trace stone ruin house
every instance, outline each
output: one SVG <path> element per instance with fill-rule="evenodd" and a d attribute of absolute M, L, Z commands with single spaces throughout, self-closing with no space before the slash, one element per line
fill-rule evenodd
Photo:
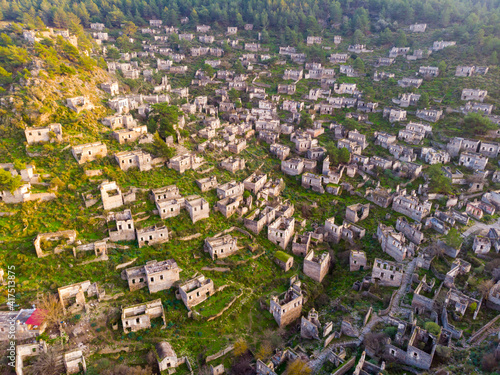
<path fill-rule="evenodd" d="M 114 96 L 119 94 L 119 86 L 118 82 L 106 82 L 101 84 L 101 89 L 112 96 Z"/>
<path fill-rule="evenodd" d="M 217 196 L 220 200 L 221 199 L 243 195 L 244 191 L 244 184 L 240 182 L 237 182 L 234 180 L 222 185 L 221 185 L 217 187 Z"/>
<path fill-rule="evenodd" d="M 294 159 L 282 160 L 281 164 L 281 168 L 282 172 L 288 175 L 293 176 L 301 175 L 304 170 L 304 163 L 303 159 L 299 158 L 292 158 Z"/>
<path fill-rule="evenodd" d="M 461 96 L 461 100 L 468 101 L 476 101 L 483 102 L 487 95 L 487 91 L 486 90 L 474 89 L 463 89 L 462 92 Z"/>
<path fill-rule="evenodd" d="M 296 233 L 294 236 L 292 243 L 292 251 L 294 255 L 299 256 L 305 257 L 309 252 L 309 250 L 311 243 L 312 234 L 311 232 L 307 232 L 303 235 Z"/>
<path fill-rule="evenodd" d="M 205 219 L 209 217 L 210 208 L 209 204 L 203 197 L 195 196 L 186 197 L 185 206 L 189 214 L 193 224 L 200 220 Z"/>
<path fill-rule="evenodd" d="M 349 58 L 349 55 L 347 54 L 343 54 L 338 53 L 334 54 L 331 54 L 329 58 L 330 63 L 336 64 L 340 63 L 342 64 L 346 63 Z"/>
<path fill-rule="evenodd" d="M 295 94 L 296 90 L 296 85 L 294 84 L 279 84 L 278 87 L 278 94 L 282 94 L 291 95 Z"/>
<path fill-rule="evenodd" d="M 404 78 L 400 80 L 398 80 L 398 84 L 399 86 L 404 88 L 411 87 L 419 88 L 423 81 L 423 79 L 411 78 Z"/>
<path fill-rule="evenodd" d="M 436 292 L 441 289 L 434 289 L 435 285 L 435 279 L 432 279 L 430 283 L 426 283 L 426 275 L 424 275 L 419 283 L 417 287 L 414 291 L 413 297 L 411 305 L 414 312 L 418 315 L 424 314 L 427 312 L 432 313 L 434 309 L 435 304 Z"/>
<path fill-rule="evenodd" d="M 267 181 L 267 174 L 261 174 L 254 172 L 248 177 L 243 181 L 244 187 L 247 191 L 248 190 L 253 193 L 256 194 L 262 189 Z"/>
<path fill-rule="evenodd" d="M 416 117 L 417 117 L 425 121 L 433 122 L 437 122 L 439 120 L 443 117 L 443 111 L 441 110 L 424 109 L 420 109 L 416 111 Z"/>
<path fill-rule="evenodd" d="M 270 206 L 266 206 L 265 208 L 258 208 L 251 212 L 248 216 L 244 218 L 244 226 L 253 233 L 257 235 L 261 232 L 264 226 L 271 224 L 275 220 L 276 214 L 276 209 Z"/>
<path fill-rule="evenodd" d="M 217 187 L 217 185 L 218 185 L 216 176 L 212 176 L 208 177 L 196 180 L 196 182 L 201 191 L 202 192 L 206 192 L 211 190 Z"/>
<path fill-rule="evenodd" d="M 314 252 L 315 251 L 311 250 L 304 259 L 303 268 L 304 274 L 310 277 L 314 280 L 321 283 L 323 279 L 329 271 L 330 265 L 330 254 L 327 252 L 323 253 L 319 256 L 315 256 Z"/>
<path fill-rule="evenodd" d="M 193 307 L 205 301 L 209 297 L 215 293 L 215 289 L 213 281 L 211 279 L 207 279 L 202 275 L 198 275 L 198 276 L 180 285 L 179 286 L 177 298 L 181 299 L 189 311 Z"/>
<path fill-rule="evenodd" d="M 157 318 L 162 318 L 164 326 L 166 323 L 164 311 L 161 299 L 157 299 L 151 301 L 126 307 L 122 307 L 122 311 L 121 318 L 123 329 L 125 333 L 134 332 L 144 329 L 151 328 L 151 320 Z"/>
<path fill-rule="evenodd" d="M 325 229 L 328 240 L 335 243 L 339 243 L 340 240 L 343 239 L 353 244 L 355 241 L 364 237 L 366 232 L 364 228 L 355 225 L 346 221 L 344 221 L 341 225 L 335 224 L 335 218 L 333 217 L 325 220 Z"/>
<path fill-rule="evenodd" d="M 109 210 L 120 207 L 124 204 L 130 203 L 135 201 L 135 192 L 131 191 L 125 194 L 122 193 L 116 182 L 103 181 L 100 186 L 100 191 L 104 209 Z"/>
<path fill-rule="evenodd" d="M 168 164 L 168 167 L 173 169 L 177 171 L 182 174 L 187 170 L 191 169 L 195 170 L 199 168 L 205 162 L 203 158 L 194 154 L 186 153 L 185 154 L 179 155 L 171 158 Z"/>
<path fill-rule="evenodd" d="M 245 139 L 235 139 L 228 144 L 228 151 L 234 153 L 234 154 L 238 154 L 242 151 L 247 147 L 247 143 Z"/>
<path fill-rule="evenodd" d="M 238 196 L 236 197 L 228 197 L 218 201 L 216 204 L 216 211 L 218 211 L 227 218 L 231 217 L 236 211 L 237 213 L 238 208 L 243 201 L 243 196 Z M 242 212 L 247 209 L 243 208 Z"/>
<path fill-rule="evenodd" d="M 458 77 L 470 77 L 476 75 L 486 75 L 489 69 L 488 67 L 470 66 L 457 66 L 456 69 L 455 76 Z"/>
<path fill-rule="evenodd" d="M 406 237 L 401 233 L 396 232 L 392 227 L 379 223 L 377 230 L 377 235 L 378 239 L 381 244 L 382 250 L 388 254 L 399 262 L 402 262 L 404 259 L 411 258 L 415 255 L 416 249 L 415 245 L 412 243 L 407 243 Z"/>
<path fill-rule="evenodd" d="M 286 272 L 292 268 L 294 262 L 294 258 L 290 255 L 289 254 L 279 250 L 275 253 L 274 258 L 274 262 L 281 268 Z"/>
<path fill-rule="evenodd" d="M 407 349 L 405 350 L 397 347 L 391 344 L 386 346 L 386 350 L 389 354 L 395 360 L 404 364 L 416 367 L 420 369 L 427 370 L 431 367 L 432 362 L 437 346 L 438 338 L 425 330 L 417 326 L 415 326 L 409 339 Z"/>
<path fill-rule="evenodd" d="M 83 96 L 78 96 L 80 97 L 71 98 L 67 98 L 66 100 L 66 104 L 68 108 L 78 113 L 79 113 L 85 110 L 91 110 L 95 107 L 94 106 L 89 100 L 89 99 Z"/>
<path fill-rule="evenodd" d="M 93 142 L 95 143 L 84 144 L 72 147 L 72 154 L 78 163 L 78 164 L 82 164 L 93 161 L 101 157 L 107 156 L 107 148 L 105 144 L 101 142 Z"/>
<path fill-rule="evenodd" d="M 391 123 L 394 122 L 405 121 L 407 113 L 406 110 L 397 109 L 391 108 L 384 108 L 383 112 L 383 116 L 388 118 Z"/>
<path fill-rule="evenodd" d="M 442 150 L 435 150 L 434 148 L 428 147 L 424 147 L 421 149 L 421 153 L 420 157 L 427 163 L 431 165 L 438 164 L 444 164 L 449 163 L 450 159 L 450 156 L 446 151 Z"/>
<path fill-rule="evenodd" d="M 491 242 L 489 238 L 485 236 L 476 235 L 474 238 L 472 249 L 476 254 L 487 254 L 491 249 Z"/>
<path fill-rule="evenodd" d="M 155 349 L 157 357 L 157 360 L 160 372 L 167 371 L 172 371 L 169 369 L 174 369 L 180 365 L 180 361 L 179 361 L 175 352 L 170 344 L 166 340 L 156 344 Z"/>
<path fill-rule="evenodd" d="M 373 266 L 371 280 L 372 284 L 376 282 L 381 286 L 400 287 L 404 273 L 403 266 L 395 262 L 390 261 L 386 261 L 376 258 Z"/>
<path fill-rule="evenodd" d="M 96 296 L 98 300 L 104 295 L 104 291 L 99 290 L 97 283 L 91 283 L 89 280 L 82 282 L 58 288 L 58 292 L 59 300 L 63 308 L 64 314 L 68 312 L 71 314 L 81 311 L 87 312 L 89 308 L 84 294 L 89 298 Z"/>
<path fill-rule="evenodd" d="M 409 223 L 405 217 L 401 216 L 397 218 L 395 229 L 400 232 L 404 234 L 407 239 L 417 245 L 421 244 L 424 238 L 424 236 L 421 230 L 422 224 L 420 223 Z"/>
<path fill-rule="evenodd" d="M 487 307 L 488 307 L 497 311 L 500 311 L 500 281 L 499 281 L 490 289 L 486 303 Z"/>
<path fill-rule="evenodd" d="M 396 144 L 397 140 L 396 136 L 395 135 L 384 132 L 376 132 L 374 133 L 375 141 L 375 145 L 379 145 L 386 149 L 388 149 L 389 145 L 394 144 Z"/>
<path fill-rule="evenodd" d="M 427 25 L 427 24 L 423 23 L 425 24 L 416 24 L 410 25 L 410 31 L 416 33 L 421 33 L 425 32 Z"/>
<path fill-rule="evenodd" d="M 272 296 L 270 300 L 270 312 L 273 316 L 279 327 L 283 327 L 293 322 L 301 316 L 304 297 L 301 288 L 301 284 L 295 277 L 290 280 L 291 285 L 288 290 L 279 296 Z"/>
<path fill-rule="evenodd" d="M 220 167 L 232 173 L 245 169 L 245 165 L 246 165 L 245 159 L 237 157 L 232 156 L 220 162 Z"/>
<path fill-rule="evenodd" d="M 93 242 L 92 243 L 80 245 L 73 249 L 73 254 L 76 259 L 77 252 L 84 251 L 93 251 L 96 257 L 102 260 L 108 260 L 108 249 L 115 246 L 107 243 L 107 239 Z"/>
<path fill-rule="evenodd" d="M 128 208 L 122 212 L 110 212 L 106 218 L 108 229 L 109 236 L 112 241 L 130 241 L 135 240 L 136 234 L 134 224 L 134 220 L 131 212 Z"/>
<path fill-rule="evenodd" d="M 317 311 L 313 308 L 308 312 L 307 318 L 303 316 L 301 318 L 301 337 L 305 339 L 313 339 L 320 340 L 321 337 L 327 337 L 331 331 L 333 326 L 332 322 L 327 323 L 324 328 L 322 326 L 319 320 L 319 315 Z"/>
<path fill-rule="evenodd" d="M 436 77 L 439 75 L 439 71 L 438 67 L 425 66 L 421 66 L 419 69 L 419 74 L 425 77 Z"/>
<path fill-rule="evenodd" d="M 290 241 L 293 237 L 295 229 L 295 219 L 281 216 L 272 223 L 268 225 L 268 238 L 270 241 L 284 249 L 285 249 Z"/>
<path fill-rule="evenodd" d="M 345 219 L 351 222 L 352 223 L 356 223 L 368 217 L 370 209 L 370 204 L 364 204 L 358 203 L 346 207 L 346 210 Z"/>
<path fill-rule="evenodd" d="M 32 365 L 29 363 L 24 364 L 25 359 L 36 357 L 42 354 L 47 352 L 47 346 L 44 340 L 40 340 L 40 342 L 28 344 L 19 344 L 15 346 L 16 355 L 15 358 L 15 371 L 16 375 L 24 375 L 26 370 L 26 374 L 30 374 L 31 372 Z"/>
<path fill-rule="evenodd" d="M 323 181 L 324 177 L 320 175 L 316 175 L 308 172 L 303 174 L 301 180 L 301 184 L 305 189 L 309 189 L 310 188 L 314 191 L 323 194 L 325 191 L 323 187 Z"/>
<path fill-rule="evenodd" d="M 466 211 L 467 215 L 471 216 L 477 220 L 481 220 L 484 216 L 484 212 L 480 206 L 481 202 L 473 201 L 475 202 L 468 202 L 466 206 Z"/>
<path fill-rule="evenodd" d="M 169 240 L 168 231 L 167 227 L 161 223 L 160 225 L 154 225 L 144 228 L 136 229 L 136 236 L 139 248 L 141 248 L 144 246 L 151 246 L 157 244 L 161 244 L 166 242 Z"/>
<path fill-rule="evenodd" d="M 392 207 L 393 210 L 409 217 L 416 221 L 421 222 L 425 217 L 429 215 L 431 210 L 432 204 L 426 200 L 421 202 L 414 192 L 411 195 L 407 194 L 405 189 L 402 190 L 394 197 Z"/>
<path fill-rule="evenodd" d="M 57 141 L 61 142 L 63 140 L 62 135 L 62 127 L 60 123 L 52 123 L 45 127 L 27 127 L 25 130 L 25 136 L 28 144 L 30 145 L 43 142 L 50 142 Z"/>
<path fill-rule="evenodd" d="M 50 253 L 46 251 L 46 247 L 50 246 L 50 242 L 54 242 L 57 244 L 53 250 L 53 254 L 58 254 L 70 247 L 76 242 L 77 232 L 74 230 L 66 230 L 62 231 L 51 233 L 38 234 L 34 241 L 34 245 L 36 253 L 38 258 L 41 258 L 50 255 Z"/>
<path fill-rule="evenodd" d="M 123 273 L 127 279 L 128 285 L 131 291 L 139 290 L 147 286 L 150 293 L 154 293 L 171 288 L 179 279 L 179 274 L 182 270 L 177 265 L 174 259 L 168 259 L 160 262 L 153 260 L 148 262 L 143 266 L 134 267 L 125 269 Z"/>
<path fill-rule="evenodd" d="M 123 129 L 118 129 L 113 131 L 112 136 L 121 144 L 131 143 L 135 142 L 139 139 L 139 143 L 153 143 L 153 137 L 147 130 L 147 125 L 142 125 L 140 126 L 136 126 Z"/>
<path fill-rule="evenodd" d="M 363 271 L 367 266 L 367 262 L 366 253 L 363 251 L 351 250 L 350 253 L 349 258 L 350 272 L 357 271 Z"/>
<path fill-rule="evenodd" d="M 322 37 L 310 36 L 308 36 L 306 41 L 307 45 L 320 44 L 322 43 L 323 39 Z"/>
<path fill-rule="evenodd" d="M 277 179 L 267 181 L 264 185 L 262 189 L 257 193 L 257 200 L 262 200 L 267 201 L 273 198 L 279 197 L 284 189 L 285 185 L 283 178 L 275 178 Z"/>
<path fill-rule="evenodd" d="M 67 375 L 73 374 L 77 374 L 83 372 L 85 375 L 87 367 L 85 359 L 82 350 L 76 350 L 63 354 L 63 361 L 66 372 Z"/>
<path fill-rule="evenodd" d="M 150 170 L 154 167 L 163 162 L 163 158 L 154 158 L 149 154 L 139 150 L 135 150 L 131 151 L 125 151 L 119 152 L 114 155 L 117 162 L 121 170 L 127 171 L 131 168 L 136 168 L 140 171 L 146 171 Z"/>
<path fill-rule="evenodd" d="M 232 255 L 236 253 L 239 249 L 237 245 L 237 239 L 229 235 L 225 235 L 220 237 L 211 237 L 205 239 L 204 250 L 206 253 L 207 251 L 213 260 L 221 259 Z"/>
<path fill-rule="evenodd" d="M 170 217 L 174 217 L 180 214 L 181 209 L 185 207 L 185 199 L 181 196 L 178 188 L 174 185 L 164 187 L 160 188 L 151 190 L 151 195 L 154 201 L 159 214 L 162 220 Z"/>
<path fill-rule="evenodd" d="M 391 194 L 390 189 L 386 189 L 378 187 L 374 188 L 376 189 L 367 189 L 365 198 L 371 202 L 379 206 L 384 208 L 388 208 L 391 204 L 393 200 L 393 194 Z"/>
<path fill-rule="evenodd" d="M 461 152 L 459 159 L 459 165 L 472 169 L 477 170 L 484 170 L 488 162 L 488 158 L 478 153 L 474 152 Z"/>

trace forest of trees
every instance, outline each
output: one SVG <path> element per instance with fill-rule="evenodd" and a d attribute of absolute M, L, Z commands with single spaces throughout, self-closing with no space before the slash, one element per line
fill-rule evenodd
<path fill-rule="evenodd" d="M 471 45 L 471 55 L 477 53 L 492 59 L 491 63 L 496 66 L 500 52 L 500 3 L 494 0 L 369 0 L 363 1 L 341 0 L 183 0 L 42 0 L 0 0 L 0 19 L 19 22 L 31 28 L 39 28 L 45 25 L 69 29 L 83 39 L 81 26 L 88 27 L 93 22 L 102 22 L 109 28 L 118 27 L 128 21 L 138 26 L 148 25 L 148 19 L 159 18 L 167 25 L 179 25 L 181 17 L 189 17 L 191 25 L 202 23 L 223 27 L 230 25 L 242 26 L 246 23 L 252 23 L 262 34 L 263 42 L 269 41 L 269 33 L 277 36 L 279 44 L 296 44 L 308 35 L 319 35 L 324 27 L 335 26 L 343 36 L 352 36 L 354 42 L 364 42 L 364 38 L 374 33 L 379 33 L 378 42 L 404 45 L 407 37 L 397 30 L 401 24 L 406 25 L 417 22 L 423 22 L 444 28 L 451 27 L 452 35 L 448 35 L 458 43 Z"/>
<path fill-rule="evenodd" d="M 127 20 L 131 21 L 140 26 L 146 24 L 148 19 L 159 18 L 169 25 L 178 25 L 181 17 L 189 17 L 192 23 L 218 23 L 222 26 L 233 25 L 242 26 L 246 23 L 253 23 L 256 27 L 266 30 L 278 30 L 284 33 L 290 30 L 297 32 L 318 33 L 323 22 L 340 26 L 342 32 L 348 34 L 353 33 L 357 30 L 365 34 L 376 31 L 384 31 L 387 24 L 395 21 L 402 24 L 425 22 L 434 26 L 447 27 L 454 24 L 457 38 L 461 38 L 496 36 L 500 34 L 500 14 L 498 1 L 492 0 L 477 1 L 463 0 L 369 0 L 365 1 L 339 0 L 215 0 L 211 1 L 195 0 L 46 0 L 39 1 L 28 0 L 1 0 L 0 5 L 0 18 L 35 25 L 37 16 L 47 25 L 59 27 L 68 27 L 77 20 L 87 28 L 91 22 L 103 22 L 109 27 L 117 27 Z"/>

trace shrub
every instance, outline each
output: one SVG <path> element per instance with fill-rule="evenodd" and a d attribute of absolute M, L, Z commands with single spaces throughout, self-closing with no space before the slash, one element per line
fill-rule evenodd
<path fill-rule="evenodd" d="M 425 323 L 424 328 L 430 333 L 434 335 L 439 335 L 441 328 L 437 323 L 430 321 L 429 321 Z"/>

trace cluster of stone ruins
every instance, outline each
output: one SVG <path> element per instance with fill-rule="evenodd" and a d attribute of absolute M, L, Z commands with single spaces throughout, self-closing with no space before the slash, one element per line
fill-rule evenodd
<path fill-rule="evenodd" d="M 112 139 L 120 144 L 133 144 L 134 149 L 114 153 L 111 158 L 121 171 L 169 168 L 182 175 L 196 171 L 198 195 L 185 195 L 177 185 L 143 189 L 121 186 L 115 181 L 101 181 L 98 190 L 82 194 L 82 204 L 87 208 L 102 204 L 107 232 L 106 237 L 90 243 L 74 229 L 36 235 L 33 253 L 40 258 L 65 251 L 92 252 L 96 260 L 107 260 L 109 249 L 126 247 L 115 242 L 134 241 L 138 247 L 159 246 L 173 239 L 164 220 L 180 216 L 186 210 L 193 225 L 220 212 L 225 218 L 238 217 L 247 231 L 257 236 L 264 230 L 269 241 L 277 246 L 274 261 L 285 273 L 295 267 L 294 259 L 303 258 L 302 270 L 308 282 L 321 282 L 334 266 L 333 256 L 320 245 L 324 242 L 338 244 L 342 239 L 352 245 L 349 256 L 350 272 L 371 270 L 371 274 L 355 282 L 352 289 L 366 294 L 373 285 L 397 288 L 387 310 L 374 317 L 370 309 L 363 322 L 344 319 L 336 332 L 332 322 L 320 322 L 318 311 L 302 311 L 308 297 L 298 277 L 292 277 L 288 288 L 283 294 L 268 296 L 268 310 L 279 327 L 297 323 L 302 339 L 322 341 L 326 360 L 346 369 L 355 367 L 355 375 L 383 371 L 386 364 L 374 365 L 365 357 L 376 355 L 367 348 L 358 362 L 346 356 L 345 346 L 359 346 L 369 329 L 368 323 L 377 319 L 397 328 L 397 335 L 385 344 L 386 358 L 428 371 L 438 345 L 451 346 L 451 340 L 463 338 L 463 332 L 452 325 L 448 316 L 463 316 L 473 304 L 475 320 L 482 307 L 500 311 L 500 280 L 485 298 L 466 294 L 455 285 L 456 279 L 471 272 L 471 264 L 461 258 L 461 248 L 442 240 L 436 246 L 453 260 L 450 270 L 437 281 L 418 276 L 417 269 L 432 270 L 431 262 L 437 255 L 431 252 L 423 231 L 443 235 L 500 210 L 500 191 L 484 191 L 487 182 L 500 183 L 500 171 L 491 169 L 489 161 L 498 158 L 500 144 L 494 141 L 500 131 L 488 132 L 489 141 L 454 137 L 445 144 L 427 140 L 432 137 L 433 124 L 446 114 L 438 107 L 415 110 L 415 119 L 408 121 L 406 108 L 418 104 L 421 95 L 409 92 L 391 100 L 396 105 L 379 109 L 377 102 L 367 102 L 356 83 L 335 83 L 336 69 L 305 61 L 306 55 L 289 46 L 279 48 L 278 59 L 288 59 L 306 68 L 285 69 L 275 95 L 250 79 L 254 66 L 271 58 L 269 51 L 255 43 L 244 43 L 241 61 L 248 73 L 241 74 L 221 69 L 212 77 L 199 70 L 191 86 L 217 86 L 213 97 L 189 95 L 189 87 L 171 88 L 167 74 L 184 74 L 189 68 L 181 63 L 190 57 L 162 46 L 176 28 L 163 26 L 160 20 L 153 20 L 140 32 L 153 35 L 156 43 L 143 43 L 144 52 L 121 53 L 121 62 L 108 62 L 109 73 L 121 72 L 125 78 L 151 81 L 154 73 L 162 72 L 166 75 L 150 95 L 125 95 L 117 81 L 104 82 L 100 88 L 109 96 L 108 105 L 115 113 L 102 119 L 102 124 L 112 130 Z M 263 142 L 280 165 L 281 173 L 298 179 L 302 188 L 321 194 L 359 196 L 365 202 L 347 205 L 342 221 L 333 216 L 305 231 L 305 221 L 296 218 L 294 205 L 283 196 L 286 178 L 270 176 L 259 168 L 247 172 L 250 154 L 245 151 L 253 140 Z M 162 259 L 123 269 L 121 276 L 132 292 L 146 287 L 150 294 L 174 288 L 176 298 L 183 302 L 191 318 L 196 312 L 191 309 L 207 300 L 218 291 L 212 280 L 199 273 L 182 278 L 176 259 Z M 183 129 L 191 115 L 197 116 L 201 128 L 190 137 L 199 140 L 195 151 L 184 151 L 167 160 L 142 150 L 139 145 L 153 142 L 153 136 L 142 123 L 155 103 L 168 103 L 175 97 L 187 99 L 175 130 Z M 423 166 L 441 164 L 443 176 L 464 187 L 459 197 L 429 193 L 428 181 L 414 190 L 399 185 L 394 189 L 384 188 L 377 179 L 379 171 L 389 171 L 399 178 L 412 181 L 425 175 Z M 217 45 L 226 43 L 239 50 L 238 27 L 229 27 L 222 41 L 209 34 L 211 26 L 197 25 L 196 34 L 179 34 L 179 39 L 212 45 L 190 48 L 190 56 L 207 56 L 205 63 L 218 68 L 225 51 Z M 87 311 L 107 296 L 102 287 L 88 280 L 58 288 L 59 300 L 66 314 Z M 128 333 L 150 328 L 155 318 L 165 327 L 167 320 L 161 298 L 121 308 L 121 328 Z M 404 122 L 395 133 L 375 132 L 372 137 L 331 121 L 315 120 L 345 108 L 356 108 L 346 117 L 367 123 L 369 113 L 379 112 L 393 124 Z M 8 204 L 57 198 L 55 193 L 31 193 L 31 188 L 42 181 L 32 165 L 18 171 L 12 164 L 0 165 L 14 176 L 20 175 L 24 184 L 15 191 L 0 191 L 0 200 Z M 386 259 L 375 258 L 371 265 L 366 252 L 353 245 L 367 234 L 364 225 L 375 208 L 392 209 L 396 225 L 379 221 L 375 235 Z M 213 262 L 240 253 L 237 235 L 222 233 L 204 239 L 204 250 Z M 484 102 L 488 94 L 486 90 L 462 88 L 460 113 L 480 112 L 499 125 L 500 117 L 492 115 L 493 105 Z M 36 318 L 36 308 L 0 314 L 3 323 L 14 317 L 19 337 L 34 338 L 46 329 Z M 256 374 L 272 374 L 281 363 L 298 358 L 307 359 L 313 368 L 320 359 L 309 357 L 300 347 L 278 350 L 269 362 L 256 361 Z M 110 156 L 105 141 L 71 145 L 70 152 L 78 164 L 87 166 Z M 387 57 L 378 58 L 377 67 L 388 66 L 400 57 L 412 62 L 456 43 L 437 40 L 427 51 L 393 47 Z M 61 123 L 52 123 L 45 126 L 25 128 L 27 144 L 68 141 Z M 494 226 L 485 233 L 474 235 L 472 251 L 489 260 L 488 254 L 500 251 L 500 229 Z M 366 54 L 373 52 L 364 45 L 350 45 L 345 53 L 331 53 L 330 64 L 340 66 L 340 74 L 358 78 L 360 73 L 347 64 L 349 53 Z M 219 181 L 215 175 L 198 173 L 207 162 L 202 154 L 207 150 L 225 151 L 232 156 L 219 159 L 215 167 L 234 176 L 228 181 Z M 190 361 L 187 357 L 179 358 L 166 340 L 155 345 L 160 370 L 171 369 Z M 350 151 L 349 162 L 335 165 L 318 139 L 326 130 L 336 140 L 338 148 Z M 440 74 L 438 67 L 420 66 L 416 76 L 397 80 L 401 88 L 416 88 Z M 46 343 L 18 345 L 15 370 L 22 374 L 23 360 L 47 351 Z M 81 349 L 63 354 L 65 369 L 69 375 L 87 367 Z M 301 101 L 289 99 L 301 79 L 317 80 L 321 87 L 311 89 Z M 66 98 L 66 107 L 78 113 L 95 108 L 89 97 Z M 156 208 L 146 213 L 133 212 L 130 207 L 145 190 Z M 258 103 L 251 109 L 243 108 L 228 95 L 232 89 L 245 92 Z M 456 78 L 488 74 L 488 67 L 457 66 Z M 439 323 L 442 332 L 435 336 L 416 323 L 417 314 Z M 110 40 L 103 24 L 93 23 L 93 37 L 101 44 Z M 371 142 L 383 148 L 390 157 L 362 155 Z M 314 114 L 312 127 L 304 130 L 299 126 L 304 108 Z M 156 69 L 136 62 L 142 58 L 156 57 Z M 399 292 L 413 294 L 411 305 L 400 304 Z M 153 226 L 141 226 L 145 214 L 157 219 Z M 310 35 L 307 45 L 322 44 L 323 38 Z M 425 32 L 426 24 L 411 25 L 410 32 Z M 205 197 L 213 190 L 218 200 L 212 207 Z M 436 299 L 446 287 L 445 303 L 440 309 Z M 25 30 L 24 39 L 35 42 L 38 34 Z M 375 72 L 374 80 L 392 78 L 390 73 Z M 349 182 L 358 175 L 365 182 L 355 187 Z M 102 170 L 85 170 L 88 177 L 99 176 Z M 213 374 L 222 374 L 223 365 L 210 368 Z M 470 170 L 474 178 L 466 179 L 461 169 Z M 278 116 L 278 109 L 287 112 L 286 120 Z M 246 25 L 244 30 L 251 31 L 254 25 Z M 342 344 L 330 345 L 333 339 Z M 358 189 L 366 186 L 364 195 Z M 7 334 L 1 327 L 1 338 Z"/>

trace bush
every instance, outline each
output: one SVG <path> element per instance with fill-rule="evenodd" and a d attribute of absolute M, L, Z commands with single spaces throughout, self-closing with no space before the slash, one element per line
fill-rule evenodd
<path fill-rule="evenodd" d="M 430 333 L 437 336 L 440 332 L 441 331 L 441 327 L 436 323 L 431 321 L 429 321 L 425 323 L 424 328 Z"/>
<path fill-rule="evenodd" d="M 397 328 L 393 326 L 392 326 L 384 329 L 384 333 L 387 334 L 393 340 L 397 333 Z"/>

